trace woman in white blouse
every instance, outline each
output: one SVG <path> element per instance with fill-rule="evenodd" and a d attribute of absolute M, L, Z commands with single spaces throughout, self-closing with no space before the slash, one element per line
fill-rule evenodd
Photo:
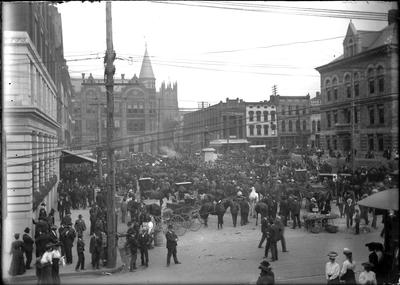
<path fill-rule="evenodd" d="M 330 261 L 326 263 L 325 271 L 327 282 L 328 285 L 331 284 L 339 284 L 340 280 L 339 282 L 340 267 L 339 265 L 335 260 L 336 256 L 337 258 L 337 253 L 332 251 L 328 254 L 329 260 Z"/>
<path fill-rule="evenodd" d="M 343 253 L 346 257 L 346 259 L 343 263 L 342 268 L 340 274 L 340 280 L 342 280 L 347 284 L 356 284 L 355 271 L 356 264 L 355 263 L 352 258 L 352 253 L 349 248 L 344 248 Z"/>
<path fill-rule="evenodd" d="M 359 284 L 364 285 L 377 285 L 376 277 L 374 272 L 371 270 L 373 266 L 371 263 L 367 262 L 361 264 L 364 268 L 364 271 L 361 272 L 359 276 Z"/>
<path fill-rule="evenodd" d="M 40 284 L 53 284 L 54 282 L 52 275 L 52 267 L 53 259 L 52 261 L 53 255 L 53 244 L 50 243 L 46 245 L 46 250 L 43 254 L 40 261 L 41 265 L 40 280 Z"/>

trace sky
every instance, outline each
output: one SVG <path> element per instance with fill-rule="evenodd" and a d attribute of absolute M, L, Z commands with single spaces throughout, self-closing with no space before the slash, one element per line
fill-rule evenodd
<path fill-rule="evenodd" d="M 277 85 L 278 94 L 288 96 L 309 95 L 314 98 L 316 92 L 320 90 L 320 77 L 315 68 L 328 63 L 343 53 L 343 41 L 350 19 L 337 17 L 321 17 L 314 13 L 296 15 L 287 13 L 294 7 L 321 9 L 361 11 L 385 13 L 389 10 L 397 7 L 395 2 L 371 1 L 300 2 L 296 1 L 238 2 L 219 1 L 212 3 L 191 1 L 187 2 L 112 1 L 113 45 L 117 55 L 115 78 L 120 78 L 123 73 L 127 79 L 139 74 L 146 43 L 156 79 L 157 90 L 163 81 L 178 84 L 178 99 L 180 108 L 198 108 L 198 102 L 204 101 L 212 105 L 224 100 L 239 98 L 249 102 L 268 100 L 272 92 L 272 86 Z M 92 73 L 95 78 L 103 78 L 104 71 L 103 58 L 106 47 L 105 1 L 95 3 L 72 1 L 57 5 L 62 17 L 64 53 L 67 60 L 71 77 L 81 77 L 81 73 Z M 351 19 L 357 30 L 380 30 L 387 25 L 387 21 L 372 20 L 369 14 L 369 19 Z M 266 11 L 266 5 L 285 6 L 285 9 L 272 9 Z M 198 7 L 206 5 L 214 7 Z"/>

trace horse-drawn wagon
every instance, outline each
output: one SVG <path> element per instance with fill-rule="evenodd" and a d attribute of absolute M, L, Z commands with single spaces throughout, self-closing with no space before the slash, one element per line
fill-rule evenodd
<path fill-rule="evenodd" d="M 333 213 L 328 214 L 312 213 L 308 213 L 303 216 L 304 224 L 305 227 L 307 231 L 309 231 L 313 233 L 319 233 L 324 229 L 329 232 L 333 233 L 337 232 L 338 227 L 334 225 L 334 220 L 339 217 L 337 214 L 331 214 Z"/>

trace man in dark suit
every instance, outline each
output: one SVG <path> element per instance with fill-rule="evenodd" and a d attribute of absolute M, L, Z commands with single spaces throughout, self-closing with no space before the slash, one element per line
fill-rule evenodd
<path fill-rule="evenodd" d="M 150 245 L 151 241 L 150 240 L 150 235 L 148 234 L 148 230 L 147 228 L 143 228 L 142 231 L 139 236 L 138 241 L 139 246 L 141 255 L 141 265 L 144 266 L 148 267 L 149 258 L 148 255 L 148 249 Z"/>
<path fill-rule="evenodd" d="M 24 231 L 23 237 L 22 237 L 24 245 L 24 250 L 26 258 L 26 269 L 30 269 L 32 267 L 30 267 L 32 259 L 33 249 L 34 240 L 33 239 L 29 234 L 30 232 L 30 228 L 26 227 Z"/>
<path fill-rule="evenodd" d="M 92 260 L 91 261 L 93 269 L 99 269 L 100 258 L 100 254 L 102 245 L 102 242 L 99 233 L 94 232 L 90 240 L 90 252 L 92 256 Z"/>
<path fill-rule="evenodd" d="M 66 230 L 63 234 L 64 236 L 64 242 L 66 258 L 66 263 L 68 264 L 72 264 L 73 260 L 72 255 L 72 249 L 74 240 L 76 236 L 76 232 L 75 231 L 70 224 L 68 226 L 67 224 Z"/>
<path fill-rule="evenodd" d="M 261 229 L 262 237 L 259 243 L 258 248 L 262 248 L 262 245 L 265 240 L 267 237 L 267 229 L 269 225 L 268 218 L 269 217 L 264 217 L 261 221 Z"/>
<path fill-rule="evenodd" d="M 299 228 L 301 228 L 300 215 L 300 202 L 296 199 L 298 198 L 294 198 L 293 202 L 292 203 L 291 211 L 292 213 L 293 225 L 292 229 L 295 229 L 297 224 Z"/>
<path fill-rule="evenodd" d="M 352 199 L 350 198 L 348 198 L 345 204 L 344 211 L 346 218 L 346 224 L 347 228 L 348 228 L 352 227 L 353 223 L 353 218 L 355 207 Z"/>
<path fill-rule="evenodd" d="M 168 230 L 166 234 L 166 239 L 167 241 L 166 246 L 168 251 L 167 256 L 167 266 L 171 265 L 170 264 L 171 255 L 172 255 L 174 260 L 175 264 L 182 264 L 178 261 L 177 256 L 177 244 L 178 238 L 174 231 L 173 232 L 173 227 L 172 225 L 168 225 Z"/>
<path fill-rule="evenodd" d="M 285 227 L 286 225 L 287 227 L 287 218 L 289 214 L 289 209 L 288 202 L 286 198 L 287 197 L 283 197 L 281 201 L 280 202 L 280 216 L 282 217 L 282 221 Z"/>
<path fill-rule="evenodd" d="M 267 229 L 267 242 L 265 250 L 265 258 L 268 257 L 268 252 L 270 248 L 271 250 L 272 260 L 270 261 L 274 261 L 278 260 L 277 249 L 277 242 L 279 238 L 279 231 L 278 227 L 274 224 L 274 221 L 271 217 L 269 220 L 269 225 Z"/>

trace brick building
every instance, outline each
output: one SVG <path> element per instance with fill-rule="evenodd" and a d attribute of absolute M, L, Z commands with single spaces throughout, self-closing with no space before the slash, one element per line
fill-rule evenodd
<path fill-rule="evenodd" d="M 146 48 L 138 78 L 136 74 L 130 79 L 126 79 L 123 73 L 120 79 L 114 79 L 115 84 L 114 89 L 114 136 L 116 143 L 116 152 L 122 154 L 129 152 L 144 152 L 155 153 L 159 152 L 159 148 L 166 145 L 172 146 L 173 136 L 167 130 L 173 130 L 179 117 L 177 97 L 177 83 L 166 85 L 163 81 L 159 92 L 156 91 L 154 75 L 149 55 Z M 80 148 L 94 150 L 99 141 L 106 142 L 106 123 L 107 119 L 106 108 L 106 92 L 105 87 L 102 83 L 104 79 L 95 79 L 91 74 L 87 79 L 83 73 L 81 78 L 72 78 L 73 90 L 73 117 L 74 121 L 73 146 L 76 150 Z"/>
<path fill-rule="evenodd" d="M 251 145 L 264 145 L 268 148 L 276 147 L 278 144 L 277 115 L 276 110 L 276 106 L 269 102 L 265 101 L 263 102 L 246 102 L 246 135 L 247 139 Z"/>
<path fill-rule="evenodd" d="M 310 138 L 310 142 L 309 144 L 311 148 L 320 148 L 320 143 L 321 121 L 321 113 L 320 109 L 321 101 L 321 96 L 320 92 L 317 92 L 315 97 L 310 99 L 310 127 L 309 125 L 311 132 Z"/>
<path fill-rule="evenodd" d="M 270 102 L 276 106 L 277 110 L 279 141 L 279 147 L 283 147 L 291 150 L 297 146 L 305 148 L 309 142 L 310 136 L 310 95 L 302 96 L 290 96 L 270 95 Z"/>
<path fill-rule="evenodd" d="M 246 138 L 246 120 L 245 116 L 246 108 L 246 104 L 243 100 L 226 98 L 226 102 L 222 102 L 197 111 L 188 113 L 184 115 L 184 130 L 183 134 L 185 143 L 184 148 L 192 151 L 199 150 L 210 145 L 213 141 L 219 144 L 234 144 L 245 141 L 242 140 Z"/>
<path fill-rule="evenodd" d="M 388 18 L 388 26 L 379 31 L 365 31 L 357 30 L 352 22 L 350 22 L 343 43 L 343 55 L 328 64 L 316 68 L 321 76 L 321 142 L 324 148 L 346 153 L 352 149 L 357 150 L 357 156 L 364 156 L 366 152 L 371 151 L 380 156 L 386 148 L 397 148 L 398 144 L 398 24 L 398 10 L 390 10 Z"/>
<path fill-rule="evenodd" d="M 63 53 L 61 16 L 56 7 L 49 3 L 21 2 L 3 3 L 3 47 L 4 63 L 3 67 L 4 93 L 4 104 L 3 108 L 5 138 L 7 142 L 3 163 L 7 164 L 6 174 L 7 186 L 2 188 L 2 194 L 5 209 L 3 213 L 4 229 L 3 236 L 4 244 L 3 253 L 7 255 L 9 250 L 12 233 L 17 232 L 21 233 L 26 226 L 32 228 L 32 218 L 37 218 L 37 209 L 40 202 L 45 201 L 47 210 L 56 207 L 56 190 L 59 174 L 59 159 L 60 153 L 57 149 L 59 142 L 58 137 L 61 131 L 68 136 L 68 122 L 61 119 L 63 117 L 69 118 L 69 111 L 68 102 L 62 110 L 58 110 L 58 104 L 64 104 L 69 93 L 68 72 Z M 3 268 L 8 268 L 7 260 L 5 264 Z"/>

